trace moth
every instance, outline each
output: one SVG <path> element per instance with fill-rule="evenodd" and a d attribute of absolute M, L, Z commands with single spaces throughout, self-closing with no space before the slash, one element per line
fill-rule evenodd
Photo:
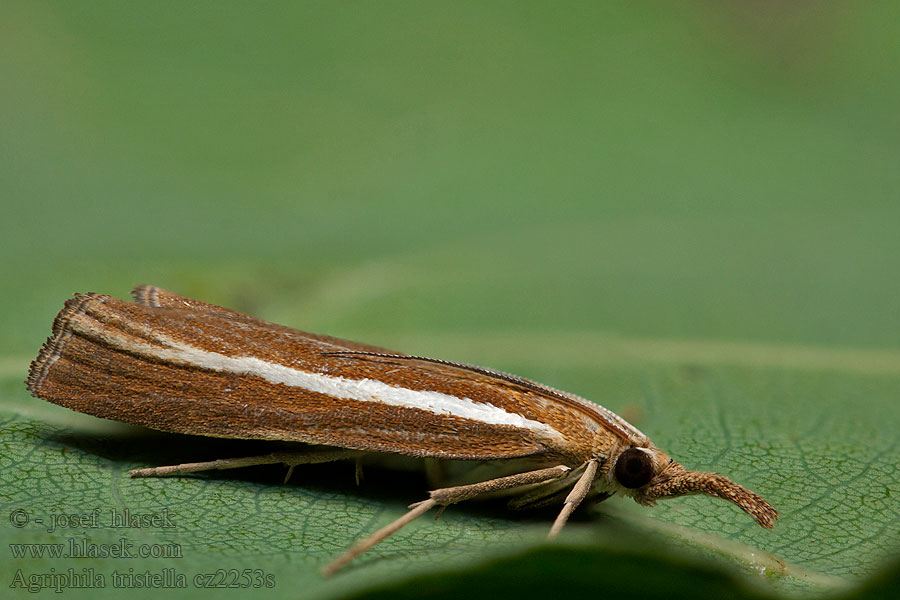
<path fill-rule="evenodd" d="M 477 366 L 395 352 L 373 346 L 295 330 L 151 286 L 141 286 L 132 291 L 134 303 L 95 293 L 77 294 L 67 301 L 53 322 L 52 333 L 33 362 L 25 385 L 34 396 L 80 412 L 167 432 L 227 438 L 298 441 L 297 451 L 133 470 L 131 476 L 157 476 L 265 464 L 296 465 L 357 458 L 368 453 L 388 453 L 415 457 L 468 461 L 501 461 L 512 466 L 512 474 L 479 482 L 436 489 L 425 500 L 412 504 L 407 514 L 362 540 L 322 570 L 328 576 L 423 513 L 477 497 L 508 495 L 513 508 L 557 503 L 562 507 L 548 534 L 555 537 L 575 509 L 589 495 L 602 499 L 617 493 L 650 507 L 659 499 L 699 493 L 731 501 L 764 528 L 773 528 L 778 512 L 759 496 L 719 474 L 686 470 L 632 425 L 613 412 L 584 398 L 511 374 Z"/>

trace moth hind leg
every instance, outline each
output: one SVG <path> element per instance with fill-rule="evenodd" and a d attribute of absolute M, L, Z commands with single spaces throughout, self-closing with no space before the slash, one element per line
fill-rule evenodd
<path fill-rule="evenodd" d="M 559 466 L 532 471 L 472 484 L 433 490 L 429 499 L 410 505 L 410 511 L 386 526 L 358 542 L 347 551 L 322 569 L 323 576 L 330 576 L 342 568 L 352 560 L 388 537 L 404 526 L 435 507 L 443 507 L 496 491 L 549 481 L 566 476 L 572 470 L 566 466 Z"/>
<path fill-rule="evenodd" d="M 314 448 L 291 452 L 287 451 L 275 452 L 263 455 L 213 460 L 209 461 L 136 469 L 130 471 L 130 477 L 161 477 L 213 470 L 222 470 L 271 464 L 283 464 L 289 467 L 285 478 L 285 483 L 289 480 L 295 466 L 305 464 L 316 464 L 332 462 L 359 456 L 359 451 L 325 447 L 326 448 Z"/>

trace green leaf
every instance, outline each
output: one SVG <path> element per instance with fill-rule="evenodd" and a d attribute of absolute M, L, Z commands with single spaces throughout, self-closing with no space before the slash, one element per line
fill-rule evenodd
<path fill-rule="evenodd" d="M 593 591 L 595 595 L 770 597 L 820 596 L 883 597 L 896 585 L 900 535 L 900 336 L 900 221 L 897 116 L 900 94 L 898 3 L 820 7 L 737 3 L 668 5 L 515 3 L 271 3 L 265 9 L 229 0 L 170 4 L 7 0 L 0 23 L 0 198 L 0 282 L 0 538 L 0 587 L 24 598 L 20 584 L 54 588 L 70 572 L 104 577 L 103 588 L 67 589 L 65 597 L 160 597 L 146 574 L 186 576 L 181 598 L 212 595 L 194 576 L 247 569 L 275 578 L 264 598 L 493 593 L 496 589 Z M 582 395 L 621 413 L 687 467 L 720 472 L 766 497 L 783 515 L 774 531 L 763 531 L 732 505 L 699 496 L 665 501 L 650 510 L 618 497 L 579 512 L 553 546 L 544 541 L 552 514 L 518 515 L 492 505 L 468 503 L 410 525 L 331 580 L 317 570 L 356 540 L 396 517 L 427 491 L 421 473 L 370 471 L 359 488 L 350 464 L 299 467 L 288 485 L 277 467 L 156 480 L 131 480 L 129 468 L 252 454 L 260 444 L 165 435 L 86 418 L 29 396 L 21 383 L 63 300 L 75 290 L 124 295 L 140 282 L 154 284 L 296 327 L 418 353 L 505 369 Z M 141 558 L 42 558 L 11 555 L 86 539 L 95 544 L 134 544 L 180 556 Z M 109 519 L 125 510 L 151 516 L 170 511 L 174 528 L 113 529 Z M 49 527 L 51 515 L 91 516 L 98 509 L 99 526 Z"/>
<path fill-rule="evenodd" d="M 563 537 L 564 548 L 541 550 L 547 523 L 533 518 L 524 522 L 495 508 L 472 505 L 452 508 L 437 522 L 416 522 L 360 559 L 346 574 L 324 581 L 316 570 L 357 539 L 402 513 L 406 504 L 424 497 L 422 477 L 377 472 L 356 489 L 351 465 L 298 467 L 291 484 L 282 485 L 283 469 L 256 468 L 205 476 L 147 480 L 128 479 L 127 468 L 260 453 L 257 443 L 147 434 L 129 428 L 98 433 L 89 417 L 63 427 L 3 413 L 3 514 L 22 508 L 34 519 L 100 510 L 99 528 L 4 527 L 12 544 L 76 543 L 84 537 L 94 543 L 155 544 L 164 551 L 178 548 L 179 558 L 118 559 L 23 559 L 7 562 L 2 576 L 10 582 L 17 572 L 33 573 L 86 567 L 107 575 L 126 568 L 160 574 L 171 568 L 188 580 L 211 569 L 258 569 L 276 578 L 278 592 L 299 587 L 321 597 L 420 574 L 461 568 L 467 580 L 501 583 L 508 568 L 534 574 L 533 562 L 572 562 L 585 570 L 580 586 L 624 572 L 622 565 L 676 572 L 685 580 L 705 580 L 708 570 L 719 572 L 708 592 L 761 571 L 771 580 L 771 592 L 836 590 L 873 571 L 895 547 L 898 505 L 896 411 L 888 402 L 879 409 L 866 409 L 860 398 L 891 398 L 897 391 L 897 377 L 742 369 L 618 368 L 565 374 L 576 386 L 590 374 L 591 385 L 619 397 L 643 397 L 641 427 L 690 467 L 721 471 L 766 496 L 783 514 L 775 531 L 764 531 L 730 505 L 703 497 L 670 500 L 645 510 L 617 497 L 589 511 L 591 515 L 571 524 Z M 136 514 L 171 513 L 175 528 L 110 529 L 111 510 Z M 659 580 L 628 576 L 642 594 L 661 590 Z M 434 586 L 461 575 L 428 577 Z M 823 415 L 811 421 L 807 417 L 812 405 Z M 848 441 L 866 437 L 864 446 Z M 575 578 L 578 570 L 561 569 Z M 536 549 L 515 559 L 525 548 Z"/>

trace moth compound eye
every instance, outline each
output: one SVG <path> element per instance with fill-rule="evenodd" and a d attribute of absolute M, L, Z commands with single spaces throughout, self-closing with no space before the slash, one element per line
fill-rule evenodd
<path fill-rule="evenodd" d="M 652 478 L 654 474 L 653 469 L 653 463 L 651 457 L 648 453 L 636 448 L 630 448 L 621 453 L 615 464 L 614 475 L 619 484 L 630 489 L 638 488 L 648 483 Z"/>

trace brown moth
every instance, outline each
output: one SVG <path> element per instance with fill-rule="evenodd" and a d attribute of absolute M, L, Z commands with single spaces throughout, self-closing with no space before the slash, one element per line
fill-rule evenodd
<path fill-rule="evenodd" d="M 649 507 L 662 498 L 701 493 L 728 500 L 750 515 L 761 527 L 772 528 L 779 513 L 761 497 L 718 474 L 686 470 L 620 416 L 586 399 L 520 377 L 481 367 L 388 351 L 377 347 L 295 330 L 148 285 L 133 290 L 134 304 L 95 293 L 79 294 L 67 301 L 53 322 L 52 333 L 31 365 L 26 385 L 34 396 L 83 413 L 163 431 L 216 437 L 303 442 L 298 451 L 135 470 L 131 476 L 155 476 L 274 463 L 290 466 L 354 458 L 369 453 L 390 453 L 415 457 L 476 461 L 510 461 L 517 473 L 477 483 L 433 490 L 427 500 L 411 505 L 410 512 L 360 542 L 322 570 L 327 576 L 426 511 L 477 497 L 510 495 L 513 508 L 558 502 L 563 506 L 549 533 L 554 538 L 574 510 L 589 494 L 604 498 L 617 492 Z"/>

